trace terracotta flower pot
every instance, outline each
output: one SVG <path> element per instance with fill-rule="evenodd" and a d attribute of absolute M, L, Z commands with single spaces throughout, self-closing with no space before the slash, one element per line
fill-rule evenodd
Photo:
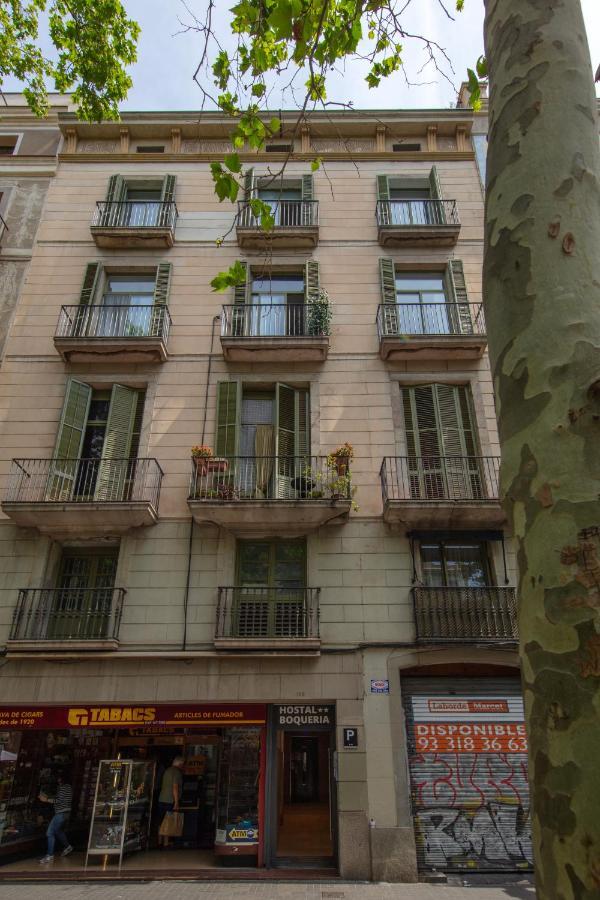
<path fill-rule="evenodd" d="M 219 458 L 212 458 L 207 460 L 208 466 L 208 471 L 213 472 L 226 472 L 228 469 L 229 463 L 227 459 Z"/>
<path fill-rule="evenodd" d="M 197 472 L 200 475 L 206 475 L 209 470 L 210 457 L 196 456 L 193 457 Z"/>
<path fill-rule="evenodd" d="M 348 469 L 349 459 L 350 458 L 346 457 L 339 456 L 335 458 L 335 464 L 338 476 L 346 476 Z"/>

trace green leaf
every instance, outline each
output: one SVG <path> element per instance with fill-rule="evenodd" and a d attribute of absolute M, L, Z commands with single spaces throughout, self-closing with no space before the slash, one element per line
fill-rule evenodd
<path fill-rule="evenodd" d="M 266 90 L 266 86 L 263 82 L 258 82 L 253 85 L 251 91 L 252 95 L 257 97 L 261 97 L 265 94 Z"/>
<path fill-rule="evenodd" d="M 476 70 L 479 78 L 486 78 L 488 74 L 488 70 L 487 61 L 484 56 L 480 56 L 477 61 L 476 66 Z"/>
<path fill-rule="evenodd" d="M 236 153 L 226 155 L 224 160 L 225 164 L 230 171 L 234 173 L 241 173 L 241 162 L 238 154 Z"/>
<path fill-rule="evenodd" d="M 320 168 L 322 161 L 320 158 L 315 158 L 311 163 L 311 171 L 314 172 L 318 170 Z"/>
<path fill-rule="evenodd" d="M 272 134 L 278 131 L 281 127 L 281 123 L 279 119 L 273 116 L 269 123 L 269 129 Z"/>
<path fill-rule="evenodd" d="M 238 260 L 226 271 L 218 273 L 210 282 L 211 286 L 215 292 L 222 292 L 229 288 L 245 282 L 247 276 L 245 266 Z"/>

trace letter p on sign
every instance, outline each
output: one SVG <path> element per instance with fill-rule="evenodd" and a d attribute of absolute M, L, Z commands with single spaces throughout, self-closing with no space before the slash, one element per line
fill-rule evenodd
<path fill-rule="evenodd" d="M 347 727 L 343 729 L 343 747 L 347 749 L 350 748 L 358 748 L 358 729 L 355 727 Z"/>

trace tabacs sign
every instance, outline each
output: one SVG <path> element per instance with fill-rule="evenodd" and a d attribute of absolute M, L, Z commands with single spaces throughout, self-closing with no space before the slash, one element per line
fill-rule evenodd
<path fill-rule="evenodd" d="M 333 727 L 335 723 L 334 713 L 336 708 L 332 705 L 314 704 L 310 705 L 282 705 L 275 707 L 277 727 L 291 729 L 297 728 L 304 729 L 318 727 Z"/>

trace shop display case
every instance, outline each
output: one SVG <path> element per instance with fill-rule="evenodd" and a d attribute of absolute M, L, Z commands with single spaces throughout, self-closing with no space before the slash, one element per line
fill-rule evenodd
<path fill-rule="evenodd" d="M 260 728 L 228 728 L 223 733 L 217 795 L 217 817 L 214 852 L 223 856 L 258 856 L 259 831 L 258 811 L 260 767 Z"/>
<path fill-rule="evenodd" d="M 151 819 L 151 810 L 154 781 L 154 763 L 145 761 L 119 760 L 101 760 L 99 766 L 86 859 L 86 867 L 89 857 L 118 857 L 120 866 L 125 854 L 147 848 Z"/>

